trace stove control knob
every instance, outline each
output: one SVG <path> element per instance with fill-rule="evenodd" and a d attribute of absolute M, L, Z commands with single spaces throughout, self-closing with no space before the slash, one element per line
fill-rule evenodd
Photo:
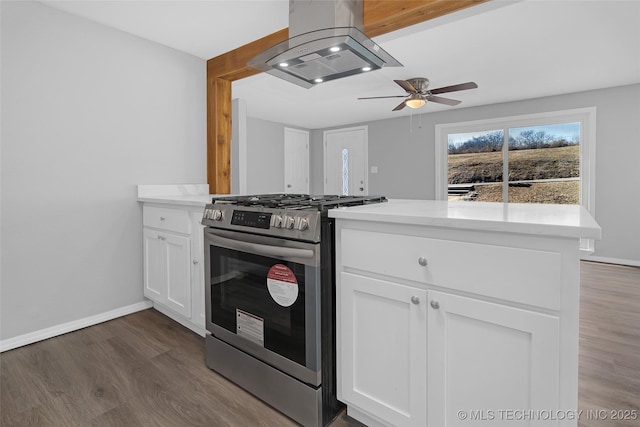
<path fill-rule="evenodd" d="M 290 216 L 287 216 L 285 215 L 282 220 L 282 228 L 291 229 L 293 229 L 294 225 L 294 218 Z"/>
<path fill-rule="evenodd" d="M 309 225 L 308 219 L 303 217 L 296 217 L 295 219 L 295 223 L 294 228 L 301 231 L 308 229 Z"/>
<path fill-rule="evenodd" d="M 213 210 L 211 215 L 211 219 L 212 219 L 215 221 L 221 221 L 222 219 L 222 211 L 220 210 Z"/>
<path fill-rule="evenodd" d="M 282 226 L 282 216 L 278 215 L 273 215 L 271 218 L 270 225 L 275 228 L 281 228 Z"/>

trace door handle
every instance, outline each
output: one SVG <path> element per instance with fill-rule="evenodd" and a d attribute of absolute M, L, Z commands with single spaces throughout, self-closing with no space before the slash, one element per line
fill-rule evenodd
<path fill-rule="evenodd" d="M 230 239 L 215 235 L 214 238 L 214 245 L 224 247 L 235 250 L 242 251 L 264 256 L 286 257 L 313 258 L 315 254 L 314 249 L 294 248 L 276 246 Z"/>

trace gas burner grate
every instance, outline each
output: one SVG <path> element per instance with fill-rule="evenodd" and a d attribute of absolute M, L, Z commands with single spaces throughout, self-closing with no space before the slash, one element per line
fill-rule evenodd
<path fill-rule="evenodd" d="M 233 196 L 213 197 L 212 203 L 223 203 L 246 207 L 264 207 L 269 208 L 292 209 L 298 210 L 303 209 L 312 209 L 324 212 L 332 208 L 354 206 L 384 202 L 388 200 L 383 196 L 359 196 L 325 195 L 289 194 L 263 194 L 261 195 Z"/>
<path fill-rule="evenodd" d="M 385 202 L 387 201 L 386 197 L 382 196 L 338 196 L 335 198 L 328 198 L 316 201 L 312 203 L 315 206 L 321 211 L 325 211 L 334 208 L 343 207 L 347 207 L 371 204 Z"/>
<path fill-rule="evenodd" d="M 214 197 L 212 200 L 213 203 L 230 203 L 239 206 L 250 206 L 276 208 L 290 208 L 304 206 L 308 206 L 312 196 L 301 194 L 264 194 L 262 195 L 232 196 L 228 197 Z"/>

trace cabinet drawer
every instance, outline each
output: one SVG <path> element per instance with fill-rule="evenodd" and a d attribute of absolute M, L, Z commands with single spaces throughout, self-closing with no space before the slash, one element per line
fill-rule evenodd
<path fill-rule="evenodd" d="M 150 227 L 187 234 L 191 234 L 191 225 L 188 212 L 183 210 L 148 206 L 143 206 L 143 226 Z"/>
<path fill-rule="evenodd" d="M 492 245 L 381 233 L 347 229 L 343 229 L 341 262 L 343 266 L 472 293 L 556 310 L 560 309 L 561 277 L 561 257 L 559 253 Z"/>

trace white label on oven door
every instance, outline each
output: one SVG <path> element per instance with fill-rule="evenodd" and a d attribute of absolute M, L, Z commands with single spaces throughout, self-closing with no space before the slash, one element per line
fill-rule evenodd
<path fill-rule="evenodd" d="M 249 340 L 264 347 L 264 320 L 261 318 L 236 308 L 237 326 L 237 335 Z"/>
<path fill-rule="evenodd" d="M 267 286 L 271 296 L 275 302 L 284 307 L 289 307 L 297 300 L 298 294 L 298 283 L 293 271 L 283 264 L 275 264 L 270 269 L 267 276 Z"/>

